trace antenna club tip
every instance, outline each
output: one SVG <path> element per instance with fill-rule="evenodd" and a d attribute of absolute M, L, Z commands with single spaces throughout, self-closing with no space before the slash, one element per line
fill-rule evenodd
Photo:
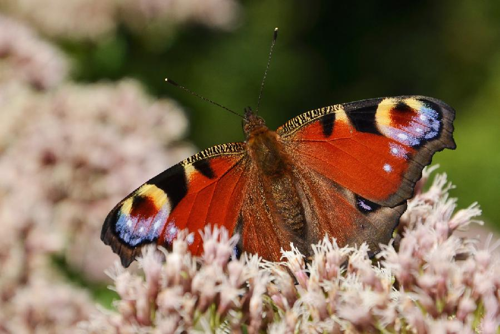
<path fill-rule="evenodd" d="M 276 40 L 277 38 L 278 33 L 278 29 L 277 26 L 274 30 L 274 34 L 273 39 Z"/>
<path fill-rule="evenodd" d="M 276 32 L 280 29 L 277 27 L 273 30 Z"/>
<path fill-rule="evenodd" d="M 169 83 L 175 86 L 178 86 L 178 84 L 172 80 L 168 78 L 165 78 L 165 82 Z"/>

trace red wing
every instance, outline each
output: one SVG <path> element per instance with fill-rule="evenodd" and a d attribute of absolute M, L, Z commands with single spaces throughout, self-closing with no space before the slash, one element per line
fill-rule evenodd
<path fill-rule="evenodd" d="M 416 96 L 402 96 L 400 97 L 373 99 L 328 107 L 307 112 L 294 118 L 278 129 L 278 133 L 288 154 L 292 156 L 295 162 L 325 177 L 365 199 L 380 205 L 393 207 L 399 205 L 412 196 L 415 183 L 420 179 L 423 167 L 429 164 L 434 153 L 445 148 L 456 148 L 452 135 L 453 130 L 454 110 L 443 102 L 432 98 Z"/>
<path fill-rule="evenodd" d="M 246 252 L 257 254 L 267 260 L 276 262 L 281 260 L 281 249 L 290 249 L 290 242 L 302 249 L 307 249 L 304 246 L 305 240 L 304 236 L 295 232 L 292 226 L 283 224 L 284 218 L 280 213 L 280 205 L 287 201 L 288 189 L 282 182 L 290 181 L 286 176 L 283 178 L 277 177 L 272 180 L 263 176 L 258 170 L 255 164 L 250 164 L 248 173 L 249 179 L 246 189 L 245 197 L 238 221 L 237 233 L 241 236 L 239 245 L 240 249 Z M 274 196 L 269 194 L 269 187 L 273 188 L 275 187 L 280 189 Z M 288 213 L 292 212 L 299 207 L 294 206 Z"/>
<path fill-rule="evenodd" d="M 264 259 L 272 261 L 279 261 L 281 257 L 281 248 L 283 244 L 289 245 L 290 240 L 284 236 L 276 223 L 273 219 L 271 213 L 273 203 L 267 203 L 263 190 L 262 181 L 254 170 L 249 174 L 253 176 L 250 180 L 247 188 L 246 197 L 239 217 L 237 230 L 241 237 L 239 244 L 240 249 L 250 253 L 256 253 Z"/>
<path fill-rule="evenodd" d="M 246 158 L 245 143 L 235 143 L 216 146 L 201 152 L 168 169 L 144 184 L 119 203 L 107 216 L 101 234 L 101 239 L 120 255 L 123 266 L 128 266 L 140 252 L 143 245 L 155 243 L 169 248 L 178 231 L 185 229 L 195 233 L 187 238 L 192 254 L 200 254 L 202 250 L 201 235 L 197 232 L 208 224 L 223 226 L 232 234 L 235 227 L 243 199 L 243 189 L 246 183 L 244 175 L 246 166 Z"/>

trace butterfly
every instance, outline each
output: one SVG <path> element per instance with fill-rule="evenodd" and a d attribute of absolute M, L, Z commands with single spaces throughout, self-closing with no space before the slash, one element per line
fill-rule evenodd
<path fill-rule="evenodd" d="M 406 202 L 413 194 L 415 184 L 421 177 L 423 168 L 430 163 L 435 152 L 456 147 L 453 137 L 454 110 L 439 99 L 421 96 L 400 96 L 370 99 L 311 110 L 293 118 L 274 131 L 266 127 L 264 120 L 249 108 L 245 112 L 243 125 L 246 141 L 214 146 L 191 156 L 149 180 L 116 205 L 106 218 L 102 230 L 101 239 L 119 255 L 124 266 L 128 266 L 138 256 L 145 245 L 155 244 L 170 248 L 180 230 L 186 229 L 192 232 L 186 239 L 193 254 L 202 254 L 203 247 L 201 235 L 196 232 L 208 225 L 224 227 L 231 234 L 239 233 L 240 238 L 235 250 L 256 253 L 269 261 L 280 261 L 282 249 L 289 249 L 292 242 L 305 256 L 313 254 L 311 245 L 318 242 L 326 235 L 334 237 L 340 246 L 367 243 L 374 252 L 381 243 L 387 243 L 406 208 Z"/>

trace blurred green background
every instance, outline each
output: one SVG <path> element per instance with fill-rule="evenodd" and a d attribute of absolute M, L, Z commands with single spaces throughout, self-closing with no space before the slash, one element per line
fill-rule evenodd
<path fill-rule="evenodd" d="M 408 94 L 426 95 L 442 99 L 457 110 L 455 137 L 458 149 L 437 154 L 434 160 L 457 186 L 453 194 L 459 198 L 459 205 L 463 207 L 477 201 L 482 205 L 485 221 L 500 225 L 499 187 L 500 183 L 499 113 L 500 99 L 500 2 L 494 1 L 356 1 L 300 1 L 254 0 L 241 2 L 241 12 L 234 29 L 229 31 L 211 30 L 194 24 L 166 35 L 151 35 L 148 39 L 122 26 L 116 34 L 95 42 L 60 42 L 76 63 L 75 79 L 84 82 L 133 77 L 143 82 L 152 95 L 173 97 L 188 111 L 191 127 L 189 138 L 201 149 L 220 143 L 243 140 L 240 119 L 163 82 L 167 76 L 201 94 L 239 112 L 246 106 L 255 106 L 274 28 L 279 26 L 280 32 L 260 111 L 270 127 L 275 128 L 294 116 L 317 107 L 374 97 Z"/>

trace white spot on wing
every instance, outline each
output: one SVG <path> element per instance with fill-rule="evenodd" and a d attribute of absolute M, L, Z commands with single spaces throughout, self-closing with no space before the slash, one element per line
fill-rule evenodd
<path fill-rule="evenodd" d="M 158 219 L 154 224 L 154 230 L 157 231 L 160 227 L 162 223 L 160 219 Z"/>
<path fill-rule="evenodd" d="M 407 135 L 403 133 L 400 133 L 396 136 L 399 138 L 403 140 L 407 140 L 408 138 L 408 136 Z"/>
<path fill-rule="evenodd" d="M 140 227 L 139 232 L 140 233 L 142 234 L 145 230 L 145 228 L 144 227 Z"/>
<path fill-rule="evenodd" d="M 392 172 L 392 170 L 393 170 L 391 165 L 387 164 L 384 164 L 383 168 L 385 172 L 386 171 L 388 173 Z"/>
<path fill-rule="evenodd" d="M 176 227 L 173 225 L 169 227 L 168 232 L 170 234 L 175 234 L 177 231 L 177 227 Z"/>
<path fill-rule="evenodd" d="M 187 242 L 190 246 L 194 241 L 194 233 L 193 235 L 192 233 L 188 235 L 186 239 Z"/>
<path fill-rule="evenodd" d="M 399 145 L 395 143 L 390 143 L 390 153 L 394 156 L 400 158 L 406 158 L 406 151 L 403 146 Z"/>
<path fill-rule="evenodd" d="M 167 234 L 166 238 L 169 243 L 171 243 L 176 236 L 177 234 L 178 229 L 175 224 L 175 221 L 171 221 L 167 226 L 166 232 L 167 230 Z"/>

